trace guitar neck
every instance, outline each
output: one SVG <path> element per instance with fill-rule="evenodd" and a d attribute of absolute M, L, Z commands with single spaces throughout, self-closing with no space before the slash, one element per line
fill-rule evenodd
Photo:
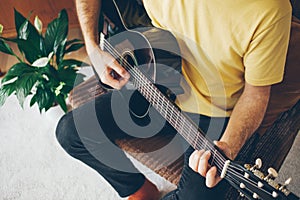
<path fill-rule="evenodd" d="M 172 102 L 136 67 L 134 67 L 128 71 L 131 75 L 133 84 L 137 89 L 145 98 L 169 123 L 194 149 L 198 150 L 203 149 L 209 150 L 212 155 L 210 161 L 212 165 L 216 164 L 216 160 L 218 160 L 217 167 L 219 173 L 221 173 L 222 168 L 226 160 L 224 156 L 218 150 L 213 144 L 212 142 L 207 139 L 204 135 L 203 131 L 187 116 Z"/>

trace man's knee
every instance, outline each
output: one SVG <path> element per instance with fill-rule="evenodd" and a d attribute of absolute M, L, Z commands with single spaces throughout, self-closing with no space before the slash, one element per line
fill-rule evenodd
<path fill-rule="evenodd" d="M 76 138 L 75 136 L 76 134 L 76 130 L 74 125 L 74 121 L 72 115 L 72 113 L 67 113 L 60 119 L 56 128 L 56 137 L 58 142 L 62 147 L 64 150 L 70 154 L 71 152 L 72 143 L 74 143 Z"/>

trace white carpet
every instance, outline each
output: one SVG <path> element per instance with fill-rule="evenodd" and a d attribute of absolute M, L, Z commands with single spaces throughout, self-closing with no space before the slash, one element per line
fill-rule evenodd
<path fill-rule="evenodd" d="M 0 108 L 0 199 L 3 200 L 91 200 L 115 200 L 120 199 L 111 187 L 106 183 L 102 177 L 82 163 L 72 158 L 64 152 L 57 142 L 55 136 L 55 128 L 59 118 L 64 114 L 59 107 L 50 109 L 46 114 L 40 114 L 37 107 L 29 108 L 25 106 L 24 110 L 21 109 L 15 97 L 11 97 L 7 101 L 4 106 Z M 158 187 L 163 190 L 170 190 L 175 187 L 169 184 L 151 171 L 136 163 L 146 174 L 151 179 L 158 184 Z M 24 105 L 28 105 L 27 101 Z"/>

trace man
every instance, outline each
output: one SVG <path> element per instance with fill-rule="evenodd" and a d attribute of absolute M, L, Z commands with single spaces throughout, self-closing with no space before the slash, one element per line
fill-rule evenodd
<path fill-rule="evenodd" d="M 276 1 L 272 0 L 258 1 L 224 1 L 214 0 L 210 1 L 200 0 L 185 1 L 173 0 L 143 0 L 143 4 L 150 18 L 153 25 L 171 31 L 178 40 L 183 59 L 182 73 L 189 86 L 182 85 L 186 93 L 177 96 L 176 104 L 195 121 L 200 121 L 199 125 L 208 135 L 212 131 L 215 135 L 209 139 L 218 140 L 214 143 L 231 159 L 235 158 L 243 145 L 259 126 L 263 118 L 269 100 L 271 84 L 279 83 L 282 79 L 288 43 L 291 18 L 291 8 L 288 0 Z M 84 118 L 89 115 L 88 106 L 84 106 L 75 113 L 70 113 L 63 117 L 58 127 L 57 138 L 66 151 L 74 157 L 82 161 L 96 170 L 111 184 L 122 197 L 128 196 L 130 200 L 153 200 L 159 198 L 159 193 L 155 186 L 141 174 L 135 171 L 122 153 L 113 151 L 118 156 L 119 162 L 133 169 L 129 172 L 116 169 L 103 161 L 103 157 L 108 156 L 103 144 L 105 139 L 100 139 L 95 136 L 95 131 L 87 123 L 79 134 L 73 119 L 80 116 Z M 98 76 L 102 82 L 116 89 L 120 89 L 128 82 L 130 75 L 110 54 L 101 50 L 98 45 L 98 19 L 101 8 L 101 0 L 76 0 L 76 6 L 88 54 Z M 185 153 L 185 163 L 181 179 L 177 189 L 162 199 L 223 199 L 225 183 L 217 175 L 216 167 L 208 164 L 211 152 L 203 150 L 195 151 L 190 147 Z M 100 124 L 103 135 L 109 135 L 111 141 L 119 137 L 117 132 L 123 132 L 117 128 L 118 124 L 114 121 L 112 111 L 112 95 L 108 94 L 96 99 L 96 116 Z M 220 128 L 215 129 L 209 125 L 213 121 L 221 122 Z M 175 131 L 167 124 L 161 131 L 166 133 Z M 141 5 L 133 0 L 127 3 L 141 9 Z M 111 75 L 112 70 L 119 75 L 117 79 Z M 143 123 L 143 119 L 134 119 L 138 123 Z M 106 162 L 114 165 L 108 160 L 115 157 L 109 157 Z M 124 4 L 123 0 L 116 3 Z M 142 13 L 141 18 L 146 18 Z"/>

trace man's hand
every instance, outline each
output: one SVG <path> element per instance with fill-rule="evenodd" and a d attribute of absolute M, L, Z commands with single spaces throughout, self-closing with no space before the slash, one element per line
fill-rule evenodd
<path fill-rule="evenodd" d="M 209 151 L 201 150 L 197 151 L 196 149 L 191 155 L 189 159 L 189 165 L 194 171 L 199 173 L 202 176 L 206 178 L 206 186 L 210 188 L 214 187 L 215 186 L 219 183 L 221 179 L 217 174 L 217 170 L 216 166 L 210 166 L 208 162 L 210 158 L 211 154 Z M 233 159 L 231 153 L 229 146 L 224 142 L 218 141 L 214 141 L 215 145 L 221 150 L 223 151 L 228 158 Z"/>
<path fill-rule="evenodd" d="M 93 44 L 95 45 L 88 45 L 87 47 L 87 51 L 90 59 L 100 79 L 103 83 L 108 85 L 116 89 L 121 89 L 128 81 L 130 77 L 129 73 L 117 62 L 115 58 L 114 58 L 108 53 L 101 50 L 98 46 L 99 45 Z"/>
<path fill-rule="evenodd" d="M 116 89 L 122 88 L 127 82 L 129 78 L 129 73 L 122 67 L 119 64 L 111 55 L 103 51 L 99 48 L 98 41 L 99 32 L 98 31 L 99 17 L 102 4 L 102 0 L 76 0 L 76 9 L 80 25 L 84 39 L 87 52 L 91 62 L 94 68 L 102 82 Z M 112 76 L 113 73 L 116 76 Z"/>

